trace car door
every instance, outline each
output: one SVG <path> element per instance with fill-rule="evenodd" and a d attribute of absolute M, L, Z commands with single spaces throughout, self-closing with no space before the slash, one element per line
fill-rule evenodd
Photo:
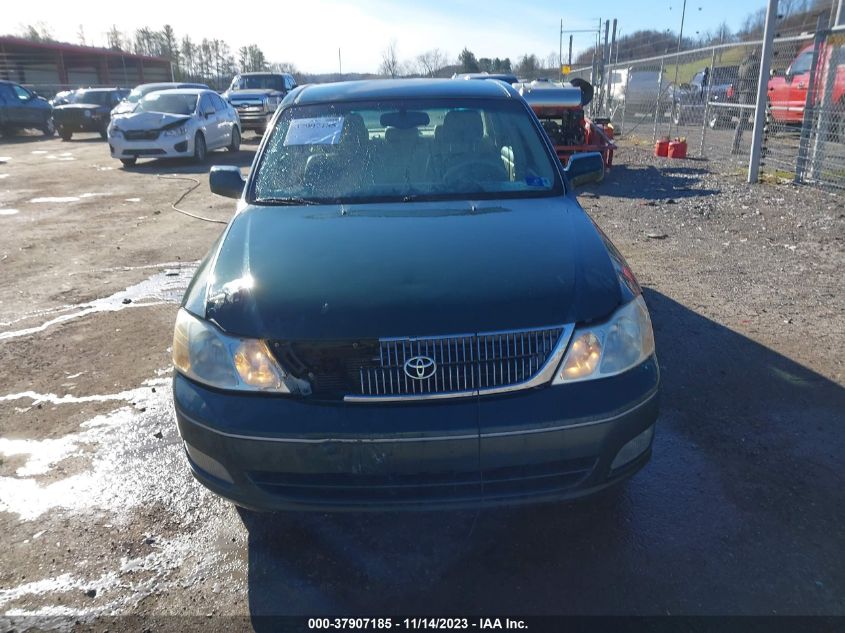
<path fill-rule="evenodd" d="M 10 114 L 9 120 L 15 124 L 25 126 L 34 126 L 40 124 L 39 118 L 41 113 L 39 109 L 33 106 L 31 102 L 35 97 L 31 92 L 19 85 L 15 84 L 10 84 L 15 98 L 11 99 L 8 105 Z"/>
<path fill-rule="evenodd" d="M 788 76 L 792 76 L 789 85 L 788 98 L 787 103 L 789 119 L 799 121 L 802 119 L 809 86 L 810 72 L 812 64 L 813 48 L 811 47 L 802 52 L 795 60 L 788 71 Z"/>
<path fill-rule="evenodd" d="M 231 141 L 234 124 L 234 118 L 230 115 L 228 105 L 216 94 L 208 94 L 215 108 L 220 146 L 227 146 Z"/>
<path fill-rule="evenodd" d="M 200 124 L 205 136 L 206 145 L 209 150 L 219 147 L 221 144 L 220 131 L 218 127 L 218 114 L 212 102 L 209 94 L 206 93 L 201 96 L 199 107 Z"/>

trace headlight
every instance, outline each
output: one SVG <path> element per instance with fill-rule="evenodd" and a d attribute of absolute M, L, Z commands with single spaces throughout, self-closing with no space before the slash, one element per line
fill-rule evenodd
<path fill-rule="evenodd" d="M 247 339 L 228 336 L 213 325 L 195 317 L 183 309 L 179 309 L 176 321 L 172 351 L 172 359 L 177 371 L 192 379 L 216 388 L 232 390 L 306 394 L 311 392 L 308 383 L 288 375 L 278 364 L 264 341 L 255 339 Z"/>
<path fill-rule="evenodd" d="M 615 312 L 613 316 L 602 324 L 582 327 L 575 330 L 565 356 L 553 380 L 553 384 L 563 384 L 583 380 L 600 378 L 619 374 L 637 365 L 653 354 L 655 347 L 650 317 L 643 298 L 639 296 Z"/>
<path fill-rule="evenodd" d="M 90 110 L 86 110 L 84 111 L 84 115 L 86 118 L 90 118 L 92 115 L 91 111 Z"/>
<path fill-rule="evenodd" d="M 187 127 L 183 125 L 178 127 L 169 129 L 164 131 L 162 135 L 166 137 L 179 137 L 183 136 L 187 134 Z"/>

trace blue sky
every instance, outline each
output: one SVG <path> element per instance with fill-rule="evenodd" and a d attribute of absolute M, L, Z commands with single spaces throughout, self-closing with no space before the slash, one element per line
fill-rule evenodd
<path fill-rule="evenodd" d="M 648 28 L 678 30 L 683 0 L 588 0 L 584 2 L 537 0 L 510 2 L 503 0 L 428 0 L 424 3 L 399 0 L 313 0 L 253 2 L 246 14 L 235 10 L 234 17 L 227 17 L 227 3 L 175 2 L 164 0 L 144 0 L 138 3 L 90 2 L 85 3 L 51 0 L 45 3 L 5 2 L 3 30 L 15 30 L 24 24 L 45 21 L 57 38 L 76 42 L 78 27 L 82 23 L 89 44 L 104 45 L 106 32 L 112 23 L 127 32 L 144 25 L 156 28 L 169 22 L 180 35 L 226 39 L 233 47 L 256 42 L 272 61 L 289 61 L 304 71 L 325 72 L 338 70 L 338 47 L 342 50 L 344 72 L 374 72 L 379 67 L 381 51 L 395 38 L 400 59 L 411 59 L 427 49 L 440 48 L 453 60 L 465 45 L 479 57 L 509 57 L 514 60 L 527 51 L 542 58 L 558 50 L 559 21 L 564 18 L 564 28 L 579 29 L 596 27 L 599 19 L 618 18 L 622 34 Z M 688 0 L 685 33 L 716 29 L 723 20 L 734 30 L 740 26 L 747 14 L 766 5 L 764 0 Z M 591 44 L 590 35 L 577 35 L 574 50 L 585 48 Z"/>

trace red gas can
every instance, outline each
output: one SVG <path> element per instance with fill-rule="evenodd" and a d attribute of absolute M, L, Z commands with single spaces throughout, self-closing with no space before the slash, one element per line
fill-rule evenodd
<path fill-rule="evenodd" d="M 670 143 L 668 139 L 661 139 L 656 142 L 654 154 L 659 157 L 667 157 Z"/>
<path fill-rule="evenodd" d="M 676 139 L 676 140 L 668 144 L 668 157 L 673 158 L 686 158 L 687 154 L 687 142 L 684 140 Z"/>

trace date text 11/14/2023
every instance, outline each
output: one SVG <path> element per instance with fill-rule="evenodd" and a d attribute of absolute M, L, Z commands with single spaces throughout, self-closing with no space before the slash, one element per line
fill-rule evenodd
<path fill-rule="evenodd" d="M 358 618 L 308 618 L 308 629 L 313 630 L 388 630 L 392 629 L 417 630 L 528 630 L 525 620 L 505 618 L 447 618 L 427 617 L 404 618 Z"/>

